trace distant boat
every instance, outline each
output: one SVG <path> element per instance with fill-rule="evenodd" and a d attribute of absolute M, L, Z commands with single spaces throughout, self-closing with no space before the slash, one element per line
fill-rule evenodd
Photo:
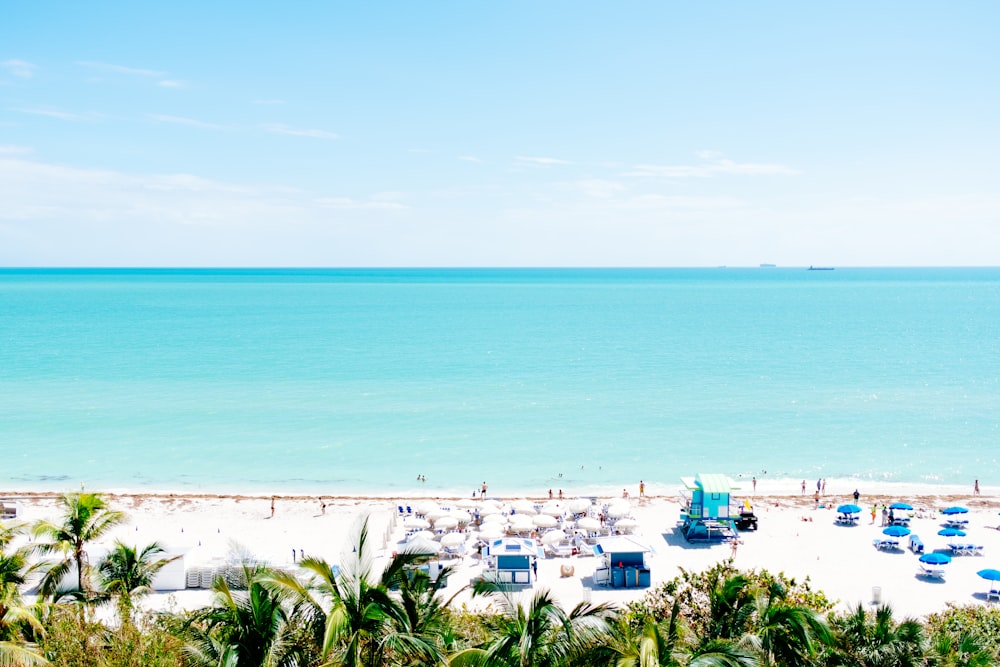
<path fill-rule="evenodd" d="M 809 271 L 830 271 L 834 270 L 834 267 L 818 267 L 810 265 L 808 268 Z"/>
<path fill-rule="evenodd" d="M 776 264 L 768 263 L 762 263 L 758 266 L 761 268 L 776 268 Z"/>

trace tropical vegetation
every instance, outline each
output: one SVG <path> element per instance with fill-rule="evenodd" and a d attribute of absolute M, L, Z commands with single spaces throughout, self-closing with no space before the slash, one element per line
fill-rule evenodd
<path fill-rule="evenodd" d="M 317 558 L 306 558 L 291 572 L 248 561 L 237 575 L 215 579 L 210 605 L 191 611 L 144 612 L 138 602 L 150 591 L 155 574 L 170 561 L 159 544 L 131 545 L 120 542 L 91 568 L 88 546 L 125 518 L 99 495 L 81 492 L 60 499 L 64 516 L 55 523 L 0 524 L 0 666 L 54 665 L 58 667 L 370 667 L 386 665 L 405 667 L 570 667 L 600 665 L 615 667 L 909 667 L 976 667 L 1000 664 L 1000 609 L 982 606 L 952 607 L 924 619 L 898 618 L 889 606 L 834 611 L 834 604 L 808 583 L 765 571 L 737 570 L 727 561 L 702 572 L 687 572 L 648 591 L 642 599 L 622 607 L 584 603 L 567 609 L 544 588 L 520 593 L 481 581 L 471 588 L 473 597 L 488 597 L 487 611 L 473 612 L 442 596 L 449 569 L 433 580 L 424 567 L 426 555 L 397 553 L 377 568 L 366 526 L 361 529 L 351 558 L 337 566 Z"/>

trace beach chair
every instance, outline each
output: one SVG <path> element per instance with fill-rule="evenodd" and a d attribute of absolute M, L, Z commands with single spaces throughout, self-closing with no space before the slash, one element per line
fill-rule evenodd
<path fill-rule="evenodd" d="M 915 534 L 911 534 L 909 538 L 909 547 L 912 553 L 916 554 L 920 554 L 924 553 L 924 545 L 920 537 Z"/>
<path fill-rule="evenodd" d="M 986 596 L 986 600 L 991 601 L 994 597 L 1000 602 L 1000 585 L 995 587 L 991 587 L 989 591 L 987 591 Z"/>
<path fill-rule="evenodd" d="M 898 541 L 893 539 L 876 539 L 872 541 L 876 549 L 885 551 L 890 550 L 894 550 L 898 548 Z"/>
<path fill-rule="evenodd" d="M 18 510 L 17 505 L 10 503 L 0 503 L 0 518 L 5 520 L 16 519 Z"/>
<path fill-rule="evenodd" d="M 929 578 L 944 579 L 945 571 L 941 568 L 937 568 L 921 564 L 920 567 L 920 574 Z"/>
<path fill-rule="evenodd" d="M 398 513 L 399 515 L 403 515 L 406 513 L 403 507 L 404 506 L 399 505 L 398 508 Z"/>

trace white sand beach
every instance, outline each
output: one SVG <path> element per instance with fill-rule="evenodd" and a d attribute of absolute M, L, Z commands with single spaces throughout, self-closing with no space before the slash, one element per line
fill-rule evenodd
<path fill-rule="evenodd" d="M 907 496 L 900 488 L 864 494 L 858 503 L 864 510 L 857 526 L 836 525 L 837 505 L 853 502 L 849 489 L 837 489 L 838 494 L 822 496 L 820 510 L 811 496 L 787 494 L 734 497 L 740 503 L 749 498 L 759 519 L 759 530 L 740 533 L 735 555 L 730 544 L 690 544 L 675 530 L 681 510 L 680 497 L 670 494 L 629 500 L 636 525 L 632 534 L 652 549 L 648 556 L 653 586 L 677 576 L 681 568 L 695 572 L 732 557 L 738 568 L 764 568 L 809 581 L 842 608 L 872 604 L 877 586 L 882 601 L 892 605 L 897 614 L 919 617 L 943 609 L 948 604 L 985 604 L 986 583 L 975 574 L 980 568 L 1000 568 L 1000 498 L 986 488 L 981 496 L 944 493 Z M 248 554 L 280 567 L 291 567 L 303 555 L 321 557 L 332 563 L 346 562 L 361 521 L 368 516 L 376 570 L 396 551 L 404 549 L 407 529 L 398 508 L 414 507 L 419 503 L 449 507 L 471 504 L 469 500 L 448 499 L 331 497 L 276 496 L 271 517 L 271 496 L 139 494 L 107 494 L 112 506 L 127 513 L 129 520 L 92 548 L 96 553 L 117 539 L 140 547 L 154 540 L 182 554 L 185 569 L 204 567 Z M 901 538 L 899 551 L 879 551 L 871 543 L 882 535 L 881 516 L 872 525 L 869 507 L 903 500 L 915 506 L 911 530 L 922 538 L 927 552 L 946 550 L 949 539 L 938 535 L 943 519 L 940 509 L 958 504 L 969 508 L 967 536 L 959 540 L 982 546 L 981 554 L 955 557 L 942 581 L 918 576 L 918 557 L 906 549 L 907 538 Z M 585 551 L 577 555 L 539 559 L 537 586 L 550 588 L 565 607 L 586 599 L 619 604 L 642 597 L 648 588 L 611 589 L 591 581 L 599 559 Z M 476 607 L 490 603 L 460 590 L 484 571 L 470 540 L 464 556 L 443 561 L 457 569 L 447 582 L 446 597 L 458 593 L 456 603 Z M 4 498 L 17 498 L 20 520 L 58 519 L 58 494 L 3 494 Z M 194 608 L 208 603 L 211 593 L 202 588 L 158 592 L 144 601 L 151 608 Z M 459 543 L 472 538 L 467 532 L 451 539 Z M 563 576 L 564 566 L 572 566 L 573 576 Z"/>

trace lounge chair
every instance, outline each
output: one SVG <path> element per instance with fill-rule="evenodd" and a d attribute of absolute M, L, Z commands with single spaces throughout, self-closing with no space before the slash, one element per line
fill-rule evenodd
<path fill-rule="evenodd" d="M 920 554 L 924 553 L 924 545 L 920 537 L 915 534 L 911 534 L 909 538 L 909 547 L 912 553 L 916 554 Z"/>
<path fill-rule="evenodd" d="M 5 520 L 16 519 L 17 517 L 18 509 L 16 504 L 6 503 L 0 503 L 0 518 Z"/>
<path fill-rule="evenodd" d="M 876 549 L 881 550 L 894 550 L 898 548 L 898 540 L 890 539 L 876 539 L 872 541 Z"/>
<path fill-rule="evenodd" d="M 1000 586 L 992 587 L 986 594 L 986 600 L 989 601 L 995 598 L 1000 602 Z"/>
<path fill-rule="evenodd" d="M 922 564 L 920 564 L 920 574 L 927 577 L 934 578 L 943 579 L 945 575 L 945 570 L 941 568 L 938 568 Z"/>

